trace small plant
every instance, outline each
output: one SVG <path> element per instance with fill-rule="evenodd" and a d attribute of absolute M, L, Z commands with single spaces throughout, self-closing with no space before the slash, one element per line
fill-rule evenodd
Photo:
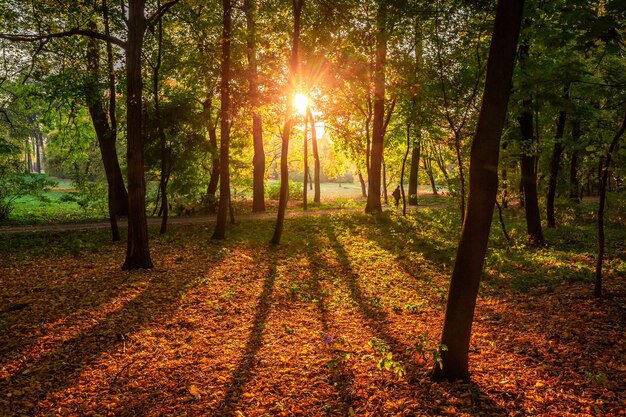
<path fill-rule="evenodd" d="M 585 371 L 585 375 L 586 377 L 593 385 L 606 387 L 608 383 L 608 379 L 607 375 L 603 372 L 596 373 L 587 371 Z"/>
<path fill-rule="evenodd" d="M 326 364 L 330 370 L 341 368 L 344 363 L 352 358 L 352 354 L 350 350 L 341 349 L 334 346 L 336 345 L 340 345 L 344 347 L 352 348 L 351 344 L 347 341 L 333 334 L 324 333 L 321 338 L 322 344 L 329 349 L 332 353 L 332 358 L 327 361 Z"/>
<path fill-rule="evenodd" d="M 419 301 L 421 302 L 412 302 L 405 304 L 404 308 L 409 312 L 414 313 L 416 313 L 420 311 L 424 306 L 424 302 Z"/>
<path fill-rule="evenodd" d="M 430 357 L 439 367 L 443 367 L 442 363 L 441 354 L 442 351 L 448 351 L 447 346 L 442 344 L 437 344 L 426 334 L 420 334 L 416 336 L 416 340 L 413 347 L 408 350 L 420 356 L 422 360 L 427 361 Z"/>
<path fill-rule="evenodd" d="M 407 373 L 404 367 L 400 362 L 393 359 L 393 355 L 388 344 L 383 340 L 373 338 L 368 342 L 368 346 L 374 351 L 373 355 L 368 354 L 363 356 L 362 359 L 364 360 L 368 359 L 376 361 L 377 359 L 377 367 L 381 372 L 381 378 L 382 380 L 383 371 L 389 371 L 395 374 L 398 378 L 402 378 Z"/>

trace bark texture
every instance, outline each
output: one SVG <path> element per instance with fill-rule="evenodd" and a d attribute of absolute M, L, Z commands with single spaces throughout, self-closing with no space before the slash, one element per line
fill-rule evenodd
<path fill-rule="evenodd" d="M 221 51 L 221 70 L 220 95 L 220 195 L 215 229 L 211 239 L 224 239 L 230 202 L 229 150 L 230 133 L 230 51 L 232 16 L 231 0 L 222 0 L 223 12 L 222 44 Z"/>
<path fill-rule="evenodd" d="M 378 1 L 378 9 L 376 19 L 376 44 L 374 78 L 373 128 L 372 135 L 370 164 L 370 169 L 368 173 L 368 194 L 365 212 L 369 212 L 382 211 L 381 198 L 381 171 L 383 160 L 384 137 L 385 95 L 385 72 L 387 49 L 387 11 L 388 7 L 385 0 Z"/>
<path fill-rule="evenodd" d="M 145 10 L 145 0 L 131 0 L 128 4 L 128 36 L 126 56 L 127 96 L 126 102 L 127 113 L 128 197 L 129 208 L 128 219 L 128 241 L 126 258 L 122 269 L 153 268 L 149 251 L 147 223 L 145 207 L 144 149 L 143 148 L 144 134 L 142 106 L 142 75 L 141 70 L 143 39 L 146 25 Z"/>
<path fill-rule="evenodd" d="M 501 134 L 506 116 L 506 111 L 510 93 L 512 76 L 523 8 L 523 0 L 499 0 L 488 61 L 484 93 L 475 136 L 472 145 L 470 160 L 469 191 L 466 219 L 463 225 L 449 291 L 444 327 L 441 342 L 448 349 L 441 352 L 442 366 L 436 365 L 433 374 L 435 380 L 469 379 L 468 355 L 473 317 L 496 198 L 498 179 L 498 163 Z"/>

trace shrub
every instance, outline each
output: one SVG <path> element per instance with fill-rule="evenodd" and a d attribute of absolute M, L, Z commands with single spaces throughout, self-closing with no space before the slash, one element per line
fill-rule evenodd
<path fill-rule="evenodd" d="M 9 214 L 13 210 L 16 200 L 25 196 L 32 196 L 42 200 L 46 199 L 42 192 L 48 191 L 50 187 L 57 185 L 54 181 L 49 180 L 46 175 L 38 174 L 22 173 L 12 172 L 6 169 L 0 170 L 0 220 L 4 220 L 8 218 Z"/>
<path fill-rule="evenodd" d="M 301 199 L 303 195 L 303 183 L 298 182 L 294 182 L 290 180 L 288 183 L 289 195 L 289 199 Z M 274 182 L 267 185 L 266 190 L 267 197 L 272 200 L 278 200 L 280 193 L 280 181 Z"/>
<path fill-rule="evenodd" d="M 78 204 L 85 213 L 91 208 L 102 214 L 107 212 L 108 189 L 106 184 L 101 182 L 90 181 L 85 177 L 80 177 L 73 181 L 75 192 L 64 195 L 60 200 L 64 202 L 74 202 Z"/>

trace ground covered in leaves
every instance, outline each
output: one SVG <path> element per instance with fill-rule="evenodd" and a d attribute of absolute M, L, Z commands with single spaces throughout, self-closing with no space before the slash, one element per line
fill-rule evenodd
<path fill-rule="evenodd" d="M 278 416 L 493 415 L 623 415 L 626 408 L 626 299 L 624 225 L 610 228 L 605 298 L 593 300 L 591 279 L 594 262 L 593 224 L 566 225 L 547 234 L 549 246 L 538 249 L 526 248 L 512 222 L 513 245 L 506 242 L 495 224 L 473 331 L 471 358 L 472 384 L 432 383 L 429 378 L 443 321 L 445 297 L 458 234 L 458 216 L 450 210 L 427 210 L 411 213 L 408 220 L 391 213 L 375 217 L 354 213 L 287 219 L 282 245 L 270 248 L 272 220 L 245 220 L 230 228 L 227 242 L 211 242 L 212 225 L 175 226 L 164 236 L 153 235 L 151 247 L 155 268 L 147 271 L 121 272 L 125 242 L 109 243 L 107 231 L 68 232 L 0 236 L 0 415 L 119 415 L 123 416 L 188 415 Z"/>

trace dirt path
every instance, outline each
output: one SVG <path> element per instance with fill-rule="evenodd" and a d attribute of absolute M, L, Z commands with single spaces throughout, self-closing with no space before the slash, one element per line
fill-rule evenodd
<path fill-rule="evenodd" d="M 60 232 L 69 231 L 106 229 L 110 227 L 109 221 L 101 221 L 99 222 L 71 223 L 41 224 L 37 225 L 7 226 L 0 226 L 0 234 L 12 234 L 56 231 Z M 363 208 L 351 208 L 347 209 L 325 209 L 302 211 L 287 211 L 286 218 L 327 215 L 338 213 L 363 212 Z M 172 217 L 168 219 L 168 225 L 179 225 L 213 223 L 217 215 L 212 214 L 208 215 L 183 217 Z M 236 220 L 260 219 L 275 218 L 277 212 L 266 212 L 262 213 L 250 213 L 240 214 L 236 216 Z M 407 207 L 407 210 L 426 209 L 439 209 L 447 207 L 446 205 L 431 205 L 427 206 Z M 160 225 L 161 218 L 150 217 L 148 220 L 148 226 Z M 127 228 L 127 222 L 123 220 L 118 223 L 121 228 Z"/>

